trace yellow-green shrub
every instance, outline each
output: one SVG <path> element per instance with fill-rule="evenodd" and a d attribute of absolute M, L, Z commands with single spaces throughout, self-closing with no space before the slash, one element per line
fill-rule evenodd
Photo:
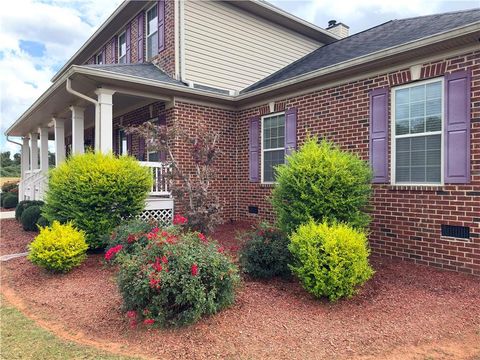
<path fill-rule="evenodd" d="M 63 223 L 71 220 L 78 229 L 85 231 L 86 235 L 86 240 L 90 248 L 97 248 L 103 245 L 101 239 L 103 234 L 108 234 L 126 218 L 134 217 L 142 211 L 145 205 L 145 200 L 152 183 L 152 177 L 147 168 L 140 165 L 133 157 L 127 156 L 116 157 L 111 154 L 88 153 L 73 156 L 56 168 L 51 170 L 49 174 L 49 184 L 42 215 L 50 222 L 57 220 Z"/>
<path fill-rule="evenodd" d="M 304 288 L 316 297 L 327 297 L 332 301 L 355 294 L 357 286 L 361 285 L 371 277 L 374 273 L 368 262 L 369 250 L 365 233 L 354 229 L 346 224 L 336 224 L 330 225 L 326 222 L 319 224 L 312 221 L 300 226 L 290 237 L 291 242 L 289 248 L 294 258 L 294 264 L 289 267 L 300 280 Z"/>
<path fill-rule="evenodd" d="M 67 272 L 82 263 L 86 257 L 86 252 L 88 246 L 85 240 L 85 232 L 75 229 L 71 223 L 61 225 L 58 221 L 54 221 L 51 227 L 40 228 L 40 233 L 29 246 L 29 250 L 28 259 L 34 264 L 55 272 Z"/>

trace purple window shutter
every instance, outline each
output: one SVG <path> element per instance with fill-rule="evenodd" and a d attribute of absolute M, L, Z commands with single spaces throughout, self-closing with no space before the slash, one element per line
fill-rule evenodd
<path fill-rule="evenodd" d="M 369 154 L 371 166 L 373 170 L 373 183 L 388 183 L 388 88 L 379 88 L 371 91 L 369 95 L 370 97 L 370 147 L 370 154 Z"/>
<path fill-rule="evenodd" d="M 166 126 L 166 115 L 164 114 L 160 114 L 159 117 L 158 124 L 161 126 Z M 160 151 L 159 156 L 159 160 L 162 161 L 166 161 L 167 159 L 167 155 L 166 151 Z"/>
<path fill-rule="evenodd" d="M 117 49 L 118 43 L 117 36 L 114 36 L 112 39 L 112 63 L 117 63 Z"/>
<path fill-rule="evenodd" d="M 157 5 L 158 9 L 158 51 L 160 52 L 164 50 L 165 42 L 165 0 L 159 0 Z"/>
<path fill-rule="evenodd" d="M 470 71 L 459 71 L 445 75 L 445 169 L 445 183 L 470 183 L 470 126 L 471 116 L 470 112 L 471 104 L 471 75 Z"/>
<path fill-rule="evenodd" d="M 126 28 L 126 63 L 130 63 L 131 61 L 131 26 L 129 23 Z"/>
<path fill-rule="evenodd" d="M 128 155 L 132 155 L 132 134 L 127 134 L 126 138 L 127 144 L 127 153 Z"/>
<path fill-rule="evenodd" d="M 139 138 L 139 141 L 137 159 L 140 161 L 145 161 L 145 139 L 143 138 Z"/>
<path fill-rule="evenodd" d="M 144 44 L 143 40 L 144 36 L 144 19 L 143 12 L 139 14 L 138 19 L 138 32 L 137 45 L 138 63 L 142 63 L 144 59 Z"/>
<path fill-rule="evenodd" d="M 260 145 L 259 147 L 260 140 L 260 136 L 259 132 L 260 128 L 260 117 L 255 117 L 250 119 L 249 128 L 249 177 L 250 181 L 254 182 L 258 182 L 260 179 L 260 173 L 259 175 L 260 167 L 259 161 L 260 157 Z"/>
<path fill-rule="evenodd" d="M 285 116 L 285 151 L 286 155 L 290 155 L 292 151 L 296 149 L 297 143 L 297 108 L 291 108 L 286 111 Z"/>

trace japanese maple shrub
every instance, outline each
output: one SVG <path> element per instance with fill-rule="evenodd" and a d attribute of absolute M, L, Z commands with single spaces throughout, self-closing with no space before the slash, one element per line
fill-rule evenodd
<path fill-rule="evenodd" d="M 291 235 L 289 248 L 294 258 L 293 264 L 289 267 L 299 279 L 305 289 L 316 297 L 326 297 L 333 302 L 342 297 L 349 297 L 356 293 L 357 288 L 373 275 L 373 271 L 368 262 L 369 251 L 366 236 L 364 232 L 341 223 L 330 225 L 326 222 L 318 223 L 311 221 L 302 225 Z"/>
<path fill-rule="evenodd" d="M 153 181 L 147 168 L 141 166 L 133 157 L 126 156 L 116 157 L 114 155 L 89 152 L 85 154 L 72 156 L 59 166 L 49 172 L 49 183 L 42 214 L 49 223 L 57 219 L 61 224 L 71 220 L 77 228 L 86 232 L 86 240 L 90 248 L 96 248 L 102 246 L 101 236 L 108 233 L 124 219 L 136 216 L 143 210 L 148 192 Z"/>
<path fill-rule="evenodd" d="M 221 250 L 214 241 L 207 239 L 203 234 L 196 232 L 189 232 L 175 235 L 168 231 L 153 227 L 146 236 L 148 243 L 143 247 L 138 247 L 136 252 L 132 253 L 125 252 L 121 244 L 109 249 L 105 256 L 107 261 L 115 261 L 119 265 L 118 284 L 123 300 L 123 305 L 133 325 L 141 321 L 148 325 L 154 324 L 162 327 L 186 325 L 195 322 L 205 315 L 214 314 L 228 306 L 233 304 L 235 288 L 239 280 L 237 268 Z"/>
<path fill-rule="evenodd" d="M 192 230 L 208 234 L 213 230 L 215 226 L 221 223 L 220 215 L 221 207 L 218 196 L 213 190 L 212 183 L 216 177 L 216 165 L 220 150 L 218 144 L 220 140 L 220 134 L 201 125 L 192 133 L 173 126 L 168 128 L 164 125 L 157 125 L 147 122 L 139 126 L 127 129 L 128 132 L 137 134 L 144 139 L 148 150 L 165 154 L 168 162 L 171 166 L 170 179 L 170 188 L 178 207 L 182 209 L 187 220 L 186 227 Z M 180 161 L 177 156 L 176 147 L 179 143 L 187 144 L 189 149 L 186 159 L 183 153 Z"/>
<path fill-rule="evenodd" d="M 288 249 L 289 239 L 283 232 L 267 223 L 262 222 L 246 233 L 242 236 L 246 241 L 240 252 L 240 262 L 243 272 L 254 278 L 269 278 L 277 276 L 282 277 L 289 277 L 291 272 L 288 266 L 292 259 L 291 253 Z"/>
<path fill-rule="evenodd" d="M 276 185 L 272 193 L 272 204 L 277 216 L 279 228 L 290 234 L 300 225 L 312 219 L 316 221 L 331 220 L 346 222 L 357 228 L 362 229 L 369 225 L 370 217 L 365 211 L 367 207 L 371 193 L 371 170 L 367 163 L 351 152 L 343 151 L 332 143 L 325 140 L 319 141 L 315 138 L 308 138 L 301 148 L 291 154 L 285 164 L 276 167 Z"/>

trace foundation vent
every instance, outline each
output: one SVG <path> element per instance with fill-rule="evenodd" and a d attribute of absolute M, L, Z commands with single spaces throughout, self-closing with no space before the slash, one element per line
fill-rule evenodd
<path fill-rule="evenodd" d="M 459 238 L 465 239 L 469 239 L 470 237 L 470 228 L 468 227 L 461 226 L 457 226 L 442 224 L 441 227 L 441 234 L 442 236 Z"/>

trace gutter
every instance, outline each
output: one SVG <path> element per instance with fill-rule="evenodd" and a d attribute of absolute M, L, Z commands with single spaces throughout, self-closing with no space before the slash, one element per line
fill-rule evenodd
<path fill-rule="evenodd" d="M 24 145 L 22 144 L 17 142 L 10 139 L 9 140 L 9 135 L 7 135 L 6 138 L 7 141 L 14 144 L 19 145 L 21 147 Z"/>

